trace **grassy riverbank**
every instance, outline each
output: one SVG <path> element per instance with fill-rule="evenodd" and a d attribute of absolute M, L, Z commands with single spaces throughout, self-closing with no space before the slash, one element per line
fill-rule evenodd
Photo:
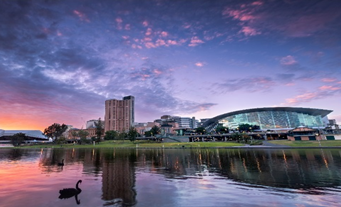
<path fill-rule="evenodd" d="M 127 140 L 111 140 L 109 141 L 103 141 L 98 144 L 92 145 L 94 144 L 54 144 L 50 143 L 42 144 L 37 144 L 29 146 L 11 147 L 5 147 L 8 148 L 55 148 L 208 148 L 231 147 L 237 147 L 244 146 L 244 143 L 228 142 L 165 142 L 143 141 L 139 141 L 131 142 Z M 324 140 L 319 142 L 317 141 L 296 141 L 278 140 L 266 141 L 272 144 L 280 146 L 293 147 L 329 147 L 341 147 L 341 140 Z"/>
<path fill-rule="evenodd" d="M 126 140 L 122 140 L 116 141 L 111 140 L 109 141 L 103 141 L 98 144 L 92 145 L 94 144 L 61 144 L 63 145 L 57 144 L 39 144 L 28 146 L 22 146 L 18 148 L 138 148 L 189 148 L 193 147 L 197 148 L 198 147 L 202 148 L 209 147 L 215 148 L 216 147 L 225 147 L 244 146 L 244 144 L 233 142 L 167 142 L 163 143 L 150 141 L 139 141 L 131 142 Z"/>
<path fill-rule="evenodd" d="M 341 147 L 341 140 L 323 140 L 319 142 L 320 141 L 297 141 L 279 140 L 276 140 L 267 142 L 278 145 L 283 145 L 291 147 L 321 147 Z"/>

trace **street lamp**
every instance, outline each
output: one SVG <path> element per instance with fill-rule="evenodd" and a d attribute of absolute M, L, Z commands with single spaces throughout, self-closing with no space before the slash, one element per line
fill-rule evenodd
<path fill-rule="evenodd" d="M 321 147 L 320 139 L 318 138 L 319 134 L 320 133 L 316 133 L 316 138 L 318 142 L 320 147 Z"/>

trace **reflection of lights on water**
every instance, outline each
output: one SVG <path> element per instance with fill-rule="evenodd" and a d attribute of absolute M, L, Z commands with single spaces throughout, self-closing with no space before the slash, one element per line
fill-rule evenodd
<path fill-rule="evenodd" d="M 322 149 L 321 150 L 322 155 L 323 159 L 323 160 L 327 169 L 329 169 L 328 164 L 328 162 Z"/>
<path fill-rule="evenodd" d="M 245 158 L 241 159 L 243 160 L 243 165 L 246 173 L 247 172 L 248 172 L 246 165 L 246 163 Z"/>
<path fill-rule="evenodd" d="M 282 149 L 283 157 L 284 160 L 286 164 L 287 162 L 286 156 L 284 151 Z"/>
<path fill-rule="evenodd" d="M 288 167 L 288 165 L 286 155 L 284 151 L 285 150 L 282 150 L 284 162 L 285 162 L 286 170 Z"/>
<path fill-rule="evenodd" d="M 260 166 L 260 164 L 258 158 L 256 160 L 258 171 L 261 173 L 262 172 Z"/>
<path fill-rule="evenodd" d="M 199 159 L 197 164 L 200 165 L 202 164 L 202 159 L 201 154 L 200 152 L 198 157 Z"/>
<path fill-rule="evenodd" d="M 178 158 L 177 156 L 176 161 L 174 165 L 175 170 L 178 170 L 179 168 L 179 163 Z"/>
<path fill-rule="evenodd" d="M 234 166 L 232 158 L 230 158 L 230 164 L 231 162 L 230 167 L 231 172 L 236 172 L 235 166 Z"/>
<path fill-rule="evenodd" d="M 328 166 L 328 162 L 324 157 L 324 162 L 327 169 L 330 168 Z"/>
<path fill-rule="evenodd" d="M 72 158 L 74 158 L 75 150 L 73 147 L 72 152 L 72 156 L 71 154 Z"/>

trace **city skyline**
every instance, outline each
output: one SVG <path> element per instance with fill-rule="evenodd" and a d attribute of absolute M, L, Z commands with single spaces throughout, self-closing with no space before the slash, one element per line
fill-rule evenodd
<path fill-rule="evenodd" d="M 341 123 L 341 75 L 340 71 L 341 67 L 341 1 L 335 0 L 293 0 L 273 1 L 181 0 L 177 1 L 165 0 L 124 0 L 109 1 L 105 0 L 93 1 L 89 0 L 59 1 L 19 1 L 5 0 L 0 6 L 0 109 L 0 129 L 43 129 L 54 123 L 65 123 L 81 129 L 87 120 L 104 118 L 104 110 L 105 100 L 116 99 L 131 95 L 135 97 L 135 122 L 153 121 L 166 114 L 201 119 L 214 117 L 224 113 L 251 108 L 272 107 L 300 107 L 334 110 L 328 117 Z"/>

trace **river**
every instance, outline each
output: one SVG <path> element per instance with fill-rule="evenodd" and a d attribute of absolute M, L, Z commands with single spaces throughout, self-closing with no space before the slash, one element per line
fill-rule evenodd
<path fill-rule="evenodd" d="M 101 206 L 139 206 L 143 207 L 180 206 L 238 206 L 340 206 L 339 201 L 341 194 L 341 150 L 336 149 L 187 149 L 59 149 L 43 148 L 45 149 L 0 149 L 0 207 L 16 207 L 20 206 L 31 207 L 47 206 L 51 207 L 82 206 L 96 207 Z M 76 193 L 68 198 L 63 198 L 63 188 L 73 188 Z M 64 158 L 64 166 L 58 165 Z M 76 189 L 76 182 L 81 181 Z"/>

